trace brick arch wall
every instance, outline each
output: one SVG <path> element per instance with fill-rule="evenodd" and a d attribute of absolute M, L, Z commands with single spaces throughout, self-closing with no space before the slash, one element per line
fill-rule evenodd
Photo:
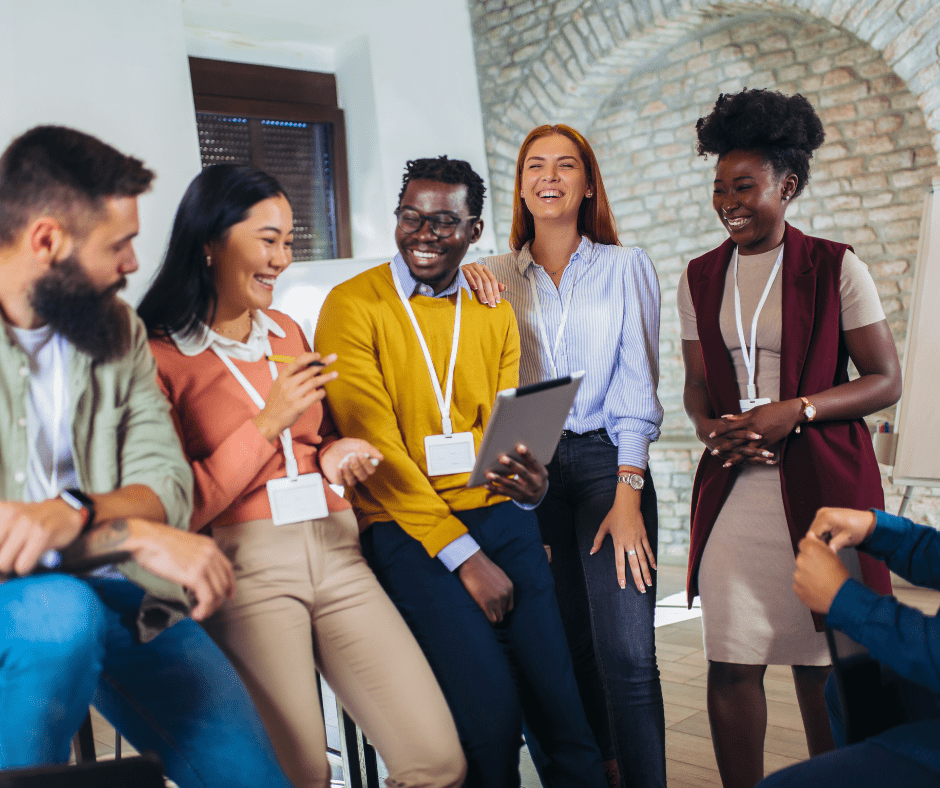
<path fill-rule="evenodd" d="M 513 162 L 520 141 L 531 127 L 547 122 L 567 122 L 587 128 L 606 98 L 629 74 L 645 68 L 649 62 L 699 31 L 723 20 L 730 22 L 743 15 L 773 12 L 839 27 L 880 52 L 894 73 L 906 83 L 924 115 L 935 150 L 940 151 L 940 6 L 931 0 L 768 0 L 745 2 L 718 2 L 707 0 L 468 0 L 472 20 L 496 217 L 497 236 L 503 243 L 508 237 L 507 205 L 511 206 L 512 180 L 507 177 L 506 162 Z"/>
<path fill-rule="evenodd" d="M 683 376 L 675 301 L 675 286 L 687 260 L 717 244 L 725 237 L 709 206 L 712 165 L 694 155 L 694 122 L 709 110 L 718 94 L 747 87 L 769 87 L 806 94 L 821 113 L 828 139 L 815 158 L 810 186 L 789 211 L 789 219 L 806 232 L 852 243 L 873 273 L 899 347 L 903 343 L 925 186 L 937 172 L 935 150 L 940 130 L 940 12 L 924 1 L 783 3 L 631 2 L 499 1 L 472 3 L 497 236 L 504 246 L 509 232 L 514 163 L 519 143 L 532 126 L 546 122 L 568 122 L 585 132 L 595 146 L 624 243 L 645 247 L 657 266 L 663 291 L 660 396 L 666 409 L 663 440 L 650 459 L 661 500 L 661 553 L 682 555 L 686 549 L 692 472 L 700 452 L 680 404 Z M 918 490 L 912 514 L 940 524 L 940 492 Z M 898 506 L 897 491 L 886 485 L 890 508 Z"/>

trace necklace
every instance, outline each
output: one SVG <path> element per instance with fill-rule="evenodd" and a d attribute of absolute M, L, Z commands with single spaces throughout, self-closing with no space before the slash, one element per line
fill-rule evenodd
<path fill-rule="evenodd" d="M 553 277 L 561 271 L 568 265 L 568 261 L 565 261 L 559 268 L 554 271 L 548 271 L 545 269 L 550 276 Z"/>

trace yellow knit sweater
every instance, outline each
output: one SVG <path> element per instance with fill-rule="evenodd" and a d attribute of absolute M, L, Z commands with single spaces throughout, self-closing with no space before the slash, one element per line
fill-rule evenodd
<path fill-rule="evenodd" d="M 442 433 L 440 413 L 424 357 L 410 320 L 395 290 L 389 265 L 380 265 L 334 288 L 325 301 L 316 330 L 315 349 L 322 354 L 337 352 L 339 377 L 326 386 L 328 405 L 341 435 L 369 440 L 386 458 L 369 481 L 348 491 L 362 530 L 375 522 L 394 520 L 409 534 L 420 541 L 432 557 L 468 530 L 451 512 L 478 508 L 508 500 L 488 493 L 484 488 L 466 488 L 469 473 L 427 477 L 424 437 Z M 511 306 L 504 300 L 496 309 L 484 305 L 461 289 L 454 295 L 440 299 L 415 295 L 409 299 L 429 348 L 443 391 L 451 351 L 456 298 L 463 297 L 462 322 L 451 405 L 453 432 L 473 432 L 477 451 L 498 390 L 517 386 L 520 349 L 518 331 Z"/>

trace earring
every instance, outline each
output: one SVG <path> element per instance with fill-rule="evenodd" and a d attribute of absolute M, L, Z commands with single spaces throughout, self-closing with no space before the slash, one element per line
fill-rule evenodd
<path fill-rule="evenodd" d="M 593 192 L 589 190 L 586 194 L 585 196 L 586 198 L 590 198 L 593 196 Z"/>
<path fill-rule="evenodd" d="M 206 258 L 207 266 L 211 267 L 212 263 L 212 260 L 210 255 L 206 255 Z"/>
<path fill-rule="evenodd" d="M 790 199 L 789 195 L 784 195 L 782 199 L 784 200 L 782 201 L 787 201 Z"/>

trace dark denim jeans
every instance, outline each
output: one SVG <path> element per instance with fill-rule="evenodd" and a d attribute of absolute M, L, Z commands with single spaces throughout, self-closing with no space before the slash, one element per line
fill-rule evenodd
<path fill-rule="evenodd" d="M 0 770 L 67 762 L 70 742 L 92 703 L 139 751 L 154 750 L 160 756 L 167 774 L 182 788 L 222 788 L 266 786 L 289 788 L 261 722 L 243 684 L 223 654 L 196 622 L 186 618 L 144 645 L 137 638 L 135 623 L 143 591 L 127 580 L 50 574 L 16 579 L 0 584 L 0 618 L 3 635 L 0 639 Z"/>
<path fill-rule="evenodd" d="M 536 511 L 543 541 L 551 550 L 551 565 L 557 599 L 585 710 L 605 760 L 617 756 L 622 785 L 638 788 L 661 788 L 666 785 L 664 709 L 654 639 L 655 582 L 645 595 L 637 591 L 628 568 L 626 589 L 619 589 L 611 539 L 607 537 L 597 555 L 589 554 L 599 526 L 612 507 L 616 491 L 617 450 L 605 431 L 579 436 L 563 437 L 549 467 L 549 491 Z M 656 496 L 651 474 L 648 470 L 640 505 L 651 548 L 657 549 L 658 518 Z"/>
<path fill-rule="evenodd" d="M 465 524 L 487 557 L 500 567 L 514 584 L 514 607 L 502 623 L 492 626 L 459 579 L 394 522 L 375 523 L 360 535 L 365 558 L 412 630 L 440 684 L 452 712 L 469 765 L 465 788 L 512 788 L 520 785 L 519 756 L 523 715 L 548 756 L 541 774 L 545 788 L 601 788 L 605 785 L 599 751 L 584 715 L 552 590 L 552 581 L 534 515 L 509 502 L 453 514 Z"/>

